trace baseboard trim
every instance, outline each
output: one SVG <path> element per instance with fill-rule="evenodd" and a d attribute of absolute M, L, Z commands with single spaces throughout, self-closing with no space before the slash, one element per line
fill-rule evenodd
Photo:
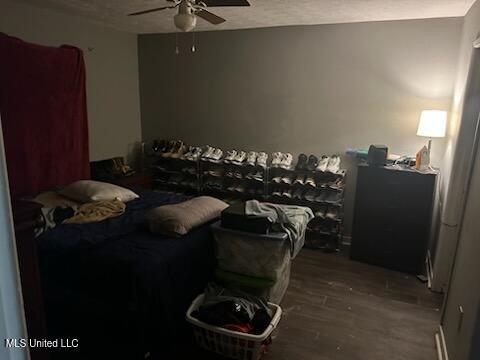
<path fill-rule="evenodd" d="M 443 329 L 441 325 L 439 325 L 437 334 L 436 332 L 435 335 L 435 340 L 437 352 L 438 360 L 449 360 L 449 358 L 444 334 Z"/>

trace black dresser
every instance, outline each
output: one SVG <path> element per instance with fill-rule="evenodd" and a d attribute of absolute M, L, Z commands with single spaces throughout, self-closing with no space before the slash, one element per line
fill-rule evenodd
<path fill-rule="evenodd" d="M 437 175 L 433 172 L 427 174 L 405 169 L 397 169 L 389 167 L 376 167 L 365 165 L 359 165 L 358 170 L 351 249 L 351 259 L 357 260 L 413 274 L 422 274 L 426 271 L 424 265 L 432 218 L 432 212 Z"/>

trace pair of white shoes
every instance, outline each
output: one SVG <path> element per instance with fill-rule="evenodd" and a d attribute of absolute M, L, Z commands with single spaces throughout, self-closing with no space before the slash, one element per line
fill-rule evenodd
<path fill-rule="evenodd" d="M 228 163 L 237 165 L 241 165 L 245 159 L 246 159 L 247 155 L 245 151 L 229 150 L 223 160 L 224 163 Z"/>
<path fill-rule="evenodd" d="M 292 164 L 293 158 L 292 154 L 288 153 L 274 152 L 272 155 L 272 159 L 271 166 L 274 167 L 279 167 L 285 169 L 290 169 Z"/>
<path fill-rule="evenodd" d="M 250 166 L 258 166 L 266 169 L 268 156 L 265 152 L 260 152 L 250 151 L 247 155 L 247 157 L 246 164 Z"/>
<path fill-rule="evenodd" d="M 339 171 L 340 167 L 340 163 L 341 161 L 339 156 L 334 155 L 330 157 L 323 155 L 321 159 L 320 159 L 316 169 L 318 171 L 325 172 L 329 172 L 335 174 Z"/>
<path fill-rule="evenodd" d="M 182 158 L 186 160 L 193 161 L 197 161 L 200 156 L 202 153 L 202 149 L 199 147 L 190 146 L 188 152 L 185 153 Z"/>
<path fill-rule="evenodd" d="M 221 149 L 212 147 L 207 145 L 206 148 L 201 157 L 202 160 L 207 161 L 218 163 L 221 159 L 223 155 L 223 151 Z"/>

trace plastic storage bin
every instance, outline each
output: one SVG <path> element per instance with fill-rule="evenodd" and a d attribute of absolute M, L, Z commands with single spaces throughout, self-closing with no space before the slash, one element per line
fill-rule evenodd
<path fill-rule="evenodd" d="M 197 344 L 202 348 L 232 359 L 243 360 L 260 360 L 270 345 L 272 332 L 277 326 L 281 318 L 282 311 L 280 306 L 269 302 L 268 304 L 273 314 L 271 322 L 263 333 L 258 335 L 242 333 L 207 324 L 191 316 L 191 314 L 199 308 L 204 300 L 204 294 L 201 294 L 193 301 L 186 314 L 186 320 L 193 325 L 194 334 Z"/>

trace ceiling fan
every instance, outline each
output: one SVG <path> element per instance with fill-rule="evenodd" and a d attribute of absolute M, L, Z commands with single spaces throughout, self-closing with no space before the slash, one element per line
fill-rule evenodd
<path fill-rule="evenodd" d="M 225 19 L 214 14 L 206 10 L 208 7 L 235 6 L 251 6 L 247 0 L 205 0 L 201 1 L 197 0 L 166 0 L 175 4 L 136 12 L 127 15 L 130 16 L 135 16 L 170 9 L 174 9 L 178 7 L 178 12 L 174 17 L 175 26 L 179 29 L 185 32 L 193 30 L 196 25 L 196 16 L 200 17 L 205 20 L 214 25 L 220 24 L 226 21 Z"/>

